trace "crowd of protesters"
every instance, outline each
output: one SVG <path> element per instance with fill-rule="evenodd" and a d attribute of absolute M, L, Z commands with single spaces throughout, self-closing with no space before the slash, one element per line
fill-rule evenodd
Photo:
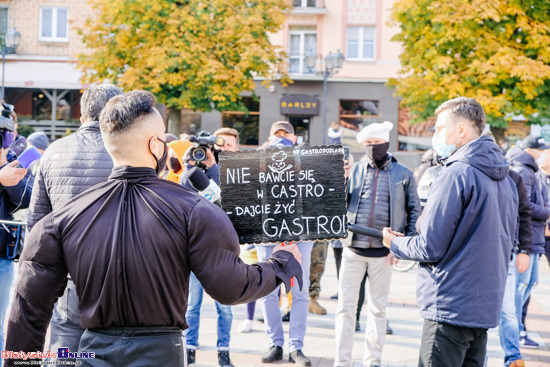
<path fill-rule="evenodd" d="M 320 287 L 329 245 L 334 249 L 338 280 L 335 332 L 335 366 L 352 366 L 353 332 L 361 329 L 359 317 L 368 287 L 363 366 L 381 366 L 385 335 L 393 333 L 385 315 L 394 263 L 401 259 L 419 262 L 417 297 L 421 316 L 425 319 L 419 356 L 419 366 L 483 366 L 486 359 L 487 329 L 499 326 L 505 366 L 524 366 L 520 348 L 538 348 L 538 344 L 529 337 L 525 325 L 531 290 L 538 281 L 540 255 L 550 256 L 550 148 L 541 137 L 527 136 L 518 146 L 505 151 L 485 129 L 485 113 L 477 101 L 459 96 L 438 107 L 433 144 L 414 173 L 388 152 L 392 122 L 372 123 L 357 133 L 357 141 L 366 148 L 362 159 L 353 164 L 353 156 L 344 161 L 349 222 L 383 231 L 383 240 L 354 233 L 345 238 L 331 241 L 305 241 L 286 247 L 264 244 L 238 247 L 236 232 L 217 201 L 205 201 L 193 180 L 198 174 L 219 187 L 218 152 L 240 150 L 238 130 L 223 127 L 213 133 L 220 141 L 201 163 L 193 160 L 190 140 L 167 134 L 151 93 L 136 91 L 124 94 L 118 87 L 106 84 L 89 88 L 81 98 L 82 125 L 76 133 L 51 143 L 43 132 L 32 133 L 27 139 L 8 129 L 1 130 L 0 169 L 0 204 L 2 220 L 12 220 L 15 213 L 28 207 L 26 240 L 15 294 L 9 294 L 14 277 L 13 255 L 7 245 L 0 246 L 0 350 L 32 352 L 66 347 L 69 351 L 94 351 L 96 360 L 84 360 L 84 365 L 138 365 L 195 365 L 204 289 L 216 300 L 218 362 L 221 367 L 231 367 L 230 340 L 233 318 L 230 304 L 246 303 L 247 317 L 238 327 L 239 333 L 252 331 L 256 302 L 261 306 L 268 342 L 268 350 L 259 360 L 266 364 L 283 360 L 285 341 L 282 321 L 289 321 L 288 360 L 299 366 L 311 366 L 311 361 L 304 353 L 308 312 L 324 316 L 327 310 L 319 303 Z M 273 149 L 297 145 L 295 130 L 288 121 L 274 121 L 264 148 Z M 32 169 L 19 168 L 17 158 L 28 147 L 35 147 L 43 156 Z M 341 144 L 342 128 L 333 123 L 328 131 L 331 144 Z M 289 293 L 287 310 L 281 310 L 282 282 Z M 9 243 L 8 231 L 0 231 L 0 243 Z M 9 313 L 8 332 L 4 341 L 4 321 Z M 216 222 L 216 231 L 207 230 L 206 223 Z M 44 346 L 47 327 L 50 331 L 49 345 Z M 130 338 L 130 343 L 120 343 L 120 338 Z"/>

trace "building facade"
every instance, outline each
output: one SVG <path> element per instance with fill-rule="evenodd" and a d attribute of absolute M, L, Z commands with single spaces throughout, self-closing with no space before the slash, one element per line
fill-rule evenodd
<path fill-rule="evenodd" d="M 233 127 L 245 135 L 240 141 L 246 145 L 256 146 L 267 140 L 271 123 L 280 120 L 287 120 L 293 124 L 300 140 L 313 145 L 327 144 L 327 132 L 332 122 L 338 122 L 345 133 L 341 142 L 358 154 L 364 150 L 354 137 L 360 129 L 370 123 L 388 120 L 395 124 L 390 143 L 390 151 L 398 151 L 398 133 L 399 103 L 392 90 L 385 85 L 388 79 L 396 76 L 399 68 L 400 44 L 391 40 L 398 30 L 388 25 L 394 0 L 293 0 L 294 9 L 290 12 L 282 30 L 272 36 L 272 43 L 283 47 L 288 56 L 289 74 L 294 83 L 284 86 L 274 81 L 268 88 L 258 79 L 255 91 L 257 100 L 247 97 L 251 114 L 225 112 L 202 113 L 200 129 L 213 131 L 222 126 Z M 332 70 L 326 81 L 326 93 L 324 75 L 331 65 L 324 60 L 329 56 L 333 57 L 339 52 L 345 59 L 341 68 Z M 190 126 L 197 128 L 196 123 Z"/>
<path fill-rule="evenodd" d="M 77 70 L 75 55 L 85 50 L 76 28 L 83 26 L 86 18 L 91 12 L 87 0 L 0 0 L 0 34 L 5 34 L 8 30 L 15 29 L 22 35 L 14 53 L 6 55 L 4 73 L 5 101 L 14 105 L 20 125 L 30 125 L 36 130 L 45 131 L 52 140 L 78 128 L 80 113 L 79 103 L 82 89 L 88 87 L 81 84 L 81 73 Z"/>

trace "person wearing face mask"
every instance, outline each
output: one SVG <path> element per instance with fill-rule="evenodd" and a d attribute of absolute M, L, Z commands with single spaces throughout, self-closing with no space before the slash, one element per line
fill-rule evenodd
<path fill-rule="evenodd" d="M 532 249 L 529 255 L 529 266 L 525 272 L 517 275 L 516 282 L 517 287 L 516 302 L 520 334 L 520 346 L 524 348 L 538 348 L 539 344 L 530 338 L 525 329 L 525 322 L 526 308 L 532 288 L 538 282 L 539 272 L 539 259 L 545 252 L 545 230 L 546 222 L 550 216 L 550 209 L 545 199 L 544 180 L 539 174 L 539 166 L 544 164 L 546 160 L 547 150 L 550 146 L 546 144 L 543 138 L 529 135 L 521 142 L 519 147 L 512 148 L 506 155 L 512 169 L 522 176 L 528 196 L 531 201 L 533 235 L 532 240 Z"/>
<path fill-rule="evenodd" d="M 155 98 L 149 91 L 133 91 L 112 98 L 103 109 L 99 121 L 104 144 L 114 163 L 114 167 L 108 181 L 97 185 L 45 217 L 35 225 L 29 236 L 20 260 L 20 275 L 10 315 L 6 344 L 7 350 L 30 352 L 42 351 L 48 325 L 54 303 L 63 292 L 69 273 L 74 282 L 81 312 L 80 323 L 86 329 L 75 352 L 96 353 L 93 359 L 79 359 L 83 366 L 185 366 L 185 341 L 181 331 L 187 327 L 185 314 L 188 296 L 189 274 L 193 272 L 210 295 L 220 303 L 233 304 L 248 302 L 270 293 L 282 282 L 289 284 L 293 276 L 301 280 L 300 254 L 296 246 L 277 247 L 265 262 L 246 266 L 239 258 L 238 236 L 225 212 L 192 190 L 158 177 L 166 162 L 168 149 L 165 140 L 165 126 L 161 115 L 155 107 Z M 6 366 L 16 365 L 17 360 L 6 360 Z M 66 354 L 67 348 L 52 351 Z"/>
<path fill-rule="evenodd" d="M 384 244 L 397 258 L 420 262 L 417 284 L 417 304 L 424 321 L 418 366 L 483 366 L 486 358 L 487 330 L 498 325 L 501 312 L 511 253 L 518 226 L 518 194 L 516 185 L 508 174 L 508 165 L 499 148 L 489 137 L 481 136 L 486 124 L 485 114 L 481 105 L 473 98 L 459 97 L 445 102 L 436 109 L 437 121 L 432 143 L 438 155 L 447 160 L 431 186 L 420 224 L 420 236 L 406 236 L 390 228 L 383 228 Z"/>
<path fill-rule="evenodd" d="M 81 118 L 81 125 L 76 133 L 57 140 L 48 146 L 41 159 L 39 168 L 36 174 L 27 220 L 27 235 L 31 231 L 35 224 L 52 211 L 59 208 L 89 188 L 99 183 L 107 181 L 113 167 L 113 162 L 104 146 L 99 126 L 99 116 L 106 103 L 113 97 L 123 93 L 121 89 L 110 83 L 91 87 L 84 92 L 80 100 Z M 84 330 L 80 324 L 80 313 L 78 307 L 78 298 L 75 291 L 75 285 L 69 277 L 66 290 L 54 309 L 51 324 L 51 335 L 48 350 L 56 350 L 61 347 L 66 347 L 72 350 L 77 350 L 80 338 Z"/>
<path fill-rule="evenodd" d="M 388 152 L 390 135 L 393 123 L 387 121 L 368 125 L 357 136 L 357 141 L 364 145 L 367 158 L 353 165 L 347 179 L 348 205 L 348 222 L 381 230 L 385 227 L 392 226 L 410 235 L 416 235 L 415 224 L 422 211 L 412 171 L 401 164 Z M 367 325 L 365 331 L 365 347 L 363 359 L 363 366 L 380 366 L 386 331 L 387 321 L 385 312 L 395 258 L 390 253 L 378 239 L 351 233 L 343 243 L 344 247 L 338 287 L 338 304 L 336 314 L 336 353 L 334 366 L 353 366 L 352 350 L 355 326 L 356 311 L 361 280 L 367 272 L 369 284 Z"/>

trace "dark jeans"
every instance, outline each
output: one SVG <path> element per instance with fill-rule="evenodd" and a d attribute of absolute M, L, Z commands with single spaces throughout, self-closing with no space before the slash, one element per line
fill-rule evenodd
<path fill-rule="evenodd" d="M 180 329 L 176 327 L 143 327 L 139 328 L 110 328 L 94 329 L 85 331 L 80 342 L 79 352 L 95 352 L 95 359 L 79 359 L 84 367 L 95 366 L 126 366 L 134 367 L 141 366 L 186 366 L 185 340 Z"/>
<path fill-rule="evenodd" d="M 428 320 L 424 320 L 423 331 L 420 350 L 419 362 L 418 367 L 446 367 L 450 366 L 457 367 L 462 366 L 466 367 L 483 366 L 485 361 L 487 338 L 487 329 L 462 327 L 432 321 Z"/>
<path fill-rule="evenodd" d="M 73 281 L 69 279 L 67 286 L 62 297 L 59 298 L 54 308 L 50 324 L 51 331 L 50 340 L 50 345 L 48 350 L 56 351 L 60 348 L 67 348 L 73 352 L 77 352 L 81 337 L 85 330 L 80 324 L 80 311 L 78 307 L 79 299 L 76 291 L 76 287 Z M 52 361 L 57 360 L 52 358 Z"/>

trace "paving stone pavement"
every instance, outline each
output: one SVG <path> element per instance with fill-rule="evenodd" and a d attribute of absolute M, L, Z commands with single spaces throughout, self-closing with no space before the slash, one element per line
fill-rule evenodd
<path fill-rule="evenodd" d="M 393 272 L 387 315 L 395 334 L 387 336 L 382 357 L 382 366 L 400 367 L 417 366 L 423 320 L 419 315 L 416 305 L 416 277 L 417 273 L 416 268 L 405 273 Z M 319 303 L 327 309 L 327 316 L 308 314 L 307 329 L 303 351 L 312 361 L 313 367 L 327 367 L 333 365 L 335 352 L 334 332 L 335 326 L 334 317 L 338 301 L 329 299 L 337 290 L 336 272 L 332 251 L 329 251 L 326 269 L 321 282 L 322 289 Z M 526 324 L 531 337 L 540 344 L 540 349 L 522 349 L 522 353 L 528 367 L 550 367 L 550 271 L 547 260 L 543 256 L 540 268 L 540 282 L 534 289 Z M 269 342 L 263 323 L 254 320 L 253 329 L 250 333 L 240 333 L 236 330 L 241 321 L 245 319 L 246 310 L 244 304 L 232 307 L 234 317 L 230 345 L 232 361 L 236 367 L 261 366 L 260 356 L 267 351 Z M 216 345 L 217 338 L 216 329 L 216 310 L 213 300 L 205 295 L 202 309 L 199 341 L 200 347 L 196 354 L 197 367 L 218 365 Z M 498 329 L 491 329 L 489 333 L 487 367 L 503 366 L 503 353 L 498 340 Z M 354 366 L 362 366 L 362 356 L 364 345 L 364 332 L 357 332 L 354 337 L 353 358 L 355 362 Z M 288 350 L 285 344 L 283 362 L 273 364 L 279 367 L 291 367 L 295 365 L 288 362 Z M 361 319 L 363 331 L 366 323 L 366 308 L 364 306 Z M 261 317 L 261 305 L 257 303 L 256 318 Z M 284 323 L 285 338 L 288 338 L 288 323 Z"/>
<path fill-rule="evenodd" d="M 416 304 L 416 277 L 417 273 L 416 268 L 405 273 L 393 272 L 387 315 L 395 334 L 387 336 L 382 357 L 382 366 L 400 367 L 417 366 L 423 320 L 419 315 Z M 313 367 L 333 366 L 335 351 L 334 333 L 335 325 L 334 317 L 338 301 L 329 299 L 336 292 L 337 284 L 334 260 L 331 249 L 327 259 L 327 266 L 321 282 L 322 289 L 319 302 L 329 312 L 324 316 L 309 314 L 303 352 L 312 360 Z M 542 346 L 537 350 L 521 349 L 528 367 L 550 366 L 550 269 L 544 256 L 541 260 L 540 282 L 534 290 L 527 320 L 527 326 L 530 336 Z M 231 358 L 235 366 L 262 366 L 260 356 L 267 351 L 269 342 L 263 323 L 254 320 L 252 333 L 239 333 L 236 328 L 245 317 L 246 311 L 245 306 L 240 305 L 232 307 L 234 316 L 230 342 Z M 217 366 L 216 335 L 216 311 L 213 301 L 205 296 L 202 311 L 199 343 L 201 348 L 197 351 L 197 367 L 206 366 Z M 503 353 L 499 342 L 498 329 L 490 329 L 489 334 L 487 367 L 503 366 Z M 353 352 L 354 366 L 362 366 L 362 357 L 364 346 L 364 331 L 355 333 Z M 280 367 L 290 367 L 295 365 L 288 362 L 288 347 L 284 345 L 284 361 L 273 365 Z M 364 306 L 361 319 L 363 331 L 366 323 L 366 307 Z M 261 306 L 258 302 L 256 309 L 256 318 L 261 317 Z M 285 341 L 288 341 L 288 323 L 284 323 Z"/>

